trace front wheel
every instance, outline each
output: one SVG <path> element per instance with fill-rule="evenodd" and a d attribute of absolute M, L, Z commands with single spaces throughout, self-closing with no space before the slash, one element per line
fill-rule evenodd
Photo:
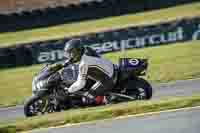
<path fill-rule="evenodd" d="M 49 100 L 48 96 L 42 96 L 37 95 L 30 97 L 26 103 L 25 102 L 24 109 L 24 113 L 26 117 L 30 117 L 35 116 L 42 115 L 46 113 L 48 113 L 55 112 L 55 108 L 52 106 L 50 106 L 49 101 Z"/>
<path fill-rule="evenodd" d="M 130 79 L 126 85 L 125 87 L 127 94 L 128 95 L 134 97 L 135 97 L 136 100 L 146 100 L 151 99 L 152 95 L 152 86 L 145 80 L 141 78 L 136 78 L 138 79 Z"/>

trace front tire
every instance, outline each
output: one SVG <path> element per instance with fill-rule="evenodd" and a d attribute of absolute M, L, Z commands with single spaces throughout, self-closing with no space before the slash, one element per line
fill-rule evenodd
<path fill-rule="evenodd" d="M 48 98 L 43 96 L 37 95 L 30 97 L 27 101 L 24 106 L 24 114 L 26 117 L 30 117 L 44 114 L 46 111 L 46 109 L 48 105 Z"/>
<path fill-rule="evenodd" d="M 134 96 L 136 100 L 147 100 L 151 99 L 153 91 L 152 92 L 152 87 L 145 79 L 139 78 L 135 78 L 137 79 L 130 79 L 126 85 L 125 88 L 128 94 L 126 95 L 133 96 Z"/>

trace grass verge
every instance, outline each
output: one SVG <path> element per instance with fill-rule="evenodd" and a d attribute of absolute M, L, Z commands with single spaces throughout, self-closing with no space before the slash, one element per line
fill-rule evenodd
<path fill-rule="evenodd" d="M 0 47 L 15 45 L 21 43 L 25 43 L 29 42 L 47 40 L 52 39 L 56 39 L 66 37 L 83 34 L 86 33 L 97 32 L 97 31 L 110 29 L 126 27 L 132 25 L 150 24 L 154 24 L 160 22 L 164 22 L 173 20 L 185 17 L 190 17 L 199 16 L 200 14 L 200 2 L 196 2 L 196 3 L 179 6 L 166 9 L 151 11 L 143 13 L 132 14 L 116 17 L 111 17 L 103 19 L 97 20 L 87 21 L 68 24 L 64 24 L 62 25 L 49 27 L 41 28 L 30 30 L 26 30 L 17 32 L 13 32 L 1 33 L 0 36 Z"/>
<path fill-rule="evenodd" d="M 199 106 L 200 104 L 200 95 L 196 95 L 196 96 L 176 98 L 172 98 L 150 101 L 138 101 L 119 104 L 114 105 L 89 108 L 85 109 L 75 110 L 71 110 L 59 113 L 49 114 L 44 116 L 36 117 L 25 119 L 17 120 L 14 122 L 1 124 L 0 127 L 0 133 L 9 133 L 25 131 L 30 130 L 37 128 L 56 126 L 72 123 L 77 123 L 90 121 L 95 120 L 99 120 L 117 117 L 120 116 L 137 114 L 151 112 L 160 111 L 172 109 L 182 108 L 186 107 Z"/>
<path fill-rule="evenodd" d="M 140 49 L 127 50 L 125 57 L 126 56 L 135 58 L 133 57 L 144 57 L 149 58 L 149 66 L 148 75 L 146 79 L 152 82 L 157 82 L 155 83 L 172 81 L 185 79 L 200 78 L 200 54 L 199 50 L 200 48 L 200 44 L 199 46 L 200 41 L 192 41 L 194 42 L 181 43 L 170 45 Z M 38 72 L 42 65 L 35 65 L 35 66 L 15 68 L 11 69 L 0 70 L 1 79 L 0 82 L 0 106 L 6 106 L 18 104 L 22 104 L 27 97 L 31 95 L 31 84 L 34 73 Z M 125 56 L 120 52 L 114 52 L 116 53 L 111 53 L 104 55 L 104 57 L 111 60 L 116 63 L 119 57 Z M 170 55 L 169 53 L 170 50 Z"/>

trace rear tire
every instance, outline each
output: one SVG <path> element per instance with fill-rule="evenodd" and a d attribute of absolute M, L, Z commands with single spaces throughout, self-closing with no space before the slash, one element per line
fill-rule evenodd
<path fill-rule="evenodd" d="M 145 79 L 139 78 L 135 78 L 137 79 L 130 79 L 126 85 L 125 86 L 127 92 L 129 96 L 134 95 L 136 96 L 136 100 L 147 100 L 151 99 L 153 91 L 152 92 L 152 87 Z"/>

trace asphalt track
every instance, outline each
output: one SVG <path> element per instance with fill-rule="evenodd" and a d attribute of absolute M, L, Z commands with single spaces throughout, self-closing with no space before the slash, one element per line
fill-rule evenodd
<path fill-rule="evenodd" d="M 129 117 L 127 118 L 102 121 L 98 121 L 93 123 L 87 124 L 69 126 L 57 128 L 53 128 L 36 130 L 31 131 L 31 133 L 200 133 L 200 108 L 196 108 L 194 109 L 184 110 L 180 111 L 166 112 L 150 115 L 146 115 L 139 117 Z"/>
<path fill-rule="evenodd" d="M 153 99 L 157 99 L 165 97 L 178 96 L 190 96 L 194 94 L 200 94 L 200 79 L 196 79 L 192 80 L 183 80 L 174 82 L 166 83 L 159 84 L 153 85 L 154 94 L 153 95 Z M 3 121 L 12 120 L 20 118 L 24 118 L 23 111 L 23 106 L 15 106 L 17 107 L 4 108 L 0 108 L 0 122 Z M 199 125 L 200 127 L 200 123 L 199 121 Z M 199 132 L 200 133 L 200 129 Z"/>

